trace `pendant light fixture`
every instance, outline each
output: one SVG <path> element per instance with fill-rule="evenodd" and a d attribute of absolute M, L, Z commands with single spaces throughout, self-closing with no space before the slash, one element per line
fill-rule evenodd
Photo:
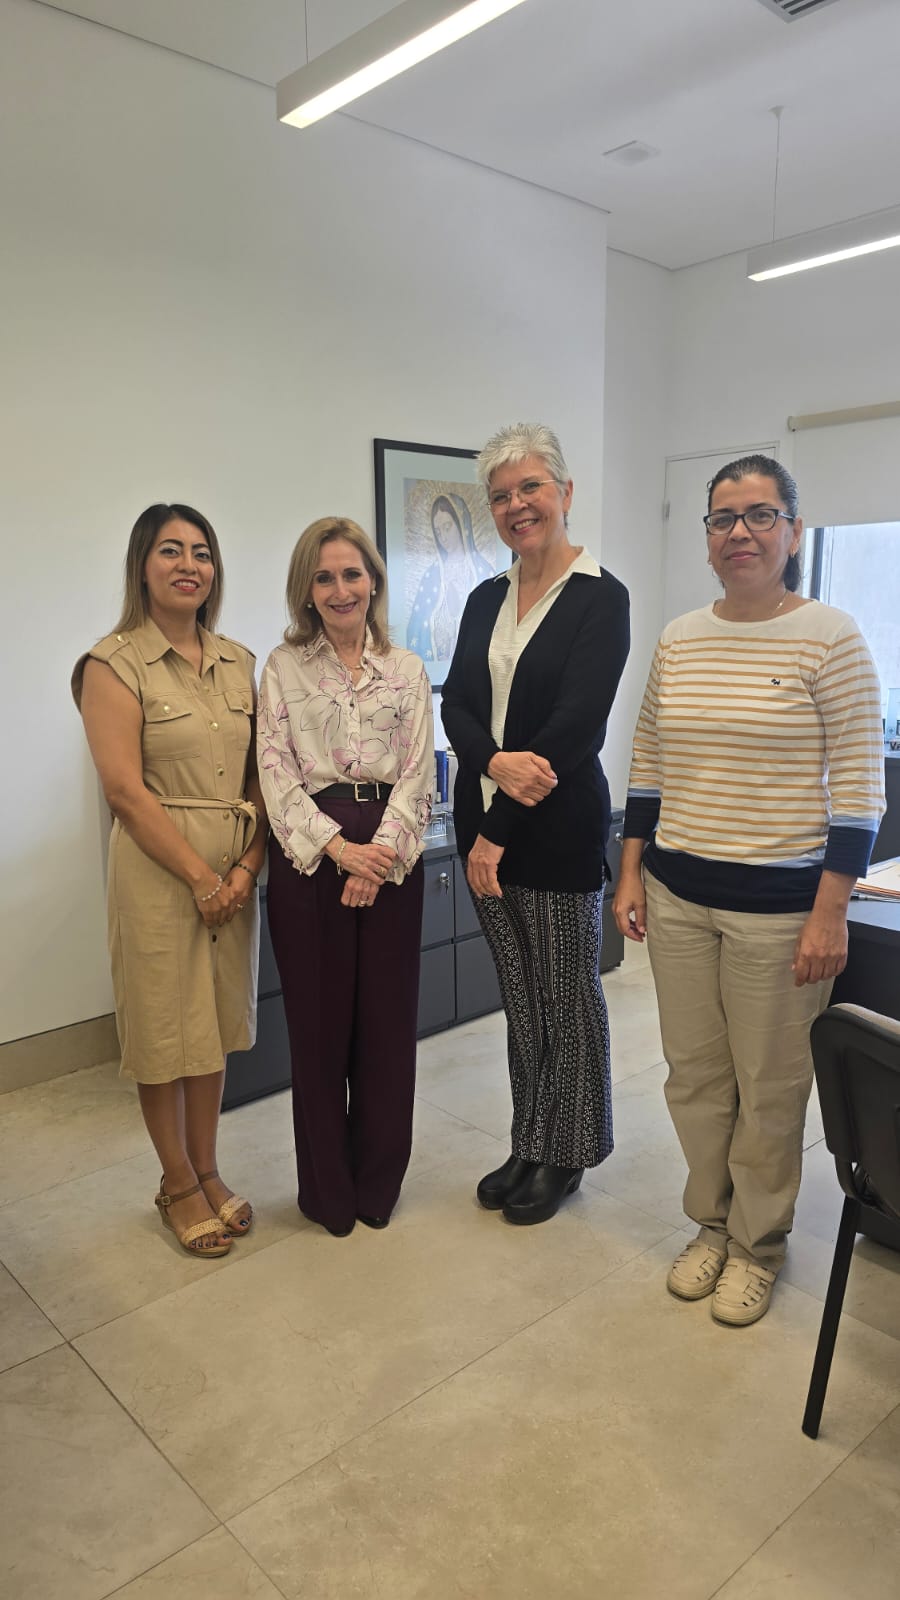
<path fill-rule="evenodd" d="M 747 261 L 747 276 L 754 281 L 765 281 L 900 246 L 900 207 L 895 207 L 828 226 L 822 229 L 776 240 L 778 189 L 780 171 L 781 119 L 784 107 L 771 108 L 777 124 L 772 221 L 772 243 L 749 251 Z"/>
<path fill-rule="evenodd" d="M 335 111 L 524 2 L 516 0 L 404 0 L 384 15 L 280 81 L 276 88 L 277 115 L 280 120 L 301 129 Z"/>
<path fill-rule="evenodd" d="M 820 230 L 783 239 L 771 245 L 752 250 L 748 254 L 747 276 L 755 281 L 763 281 L 900 246 L 900 206 L 830 226 Z"/>

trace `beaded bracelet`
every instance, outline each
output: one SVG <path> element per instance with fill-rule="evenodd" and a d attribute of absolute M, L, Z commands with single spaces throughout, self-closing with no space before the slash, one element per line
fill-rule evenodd
<path fill-rule="evenodd" d="M 337 855 L 335 859 L 335 863 L 338 875 L 342 875 L 344 871 L 341 865 L 342 857 L 348 841 L 345 837 L 341 844 Z"/>
<path fill-rule="evenodd" d="M 238 861 L 234 863 L 232 870 L 238 869 L 243 870 L 249 874 L 256 884 L 258 874 L 251 869 L 242 861 Z"/>
<path fill-rule="evenodd" d="M 196 904 L 201 904 L 212 899 L 216 896 L 223 886 L 223 878 L 217 873 L 217 883 L 215 889 L 206 895 L 198 896 L 194 896 Z"/>

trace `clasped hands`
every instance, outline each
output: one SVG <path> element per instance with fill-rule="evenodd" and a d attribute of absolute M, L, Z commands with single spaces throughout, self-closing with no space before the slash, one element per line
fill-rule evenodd
<path fill-rule="evenodd" d="M 524 806 L 535 807 L 556 787 L 558 781 L 549 760 L 529 751 L 517 752 L 497 752 L 488 765 L 488 775 L 506 795 Z M 498 870 L 505 848 L 495 844 L 478 834 L 468 856 L 466 866 L 467 881 L 473 893 L 478 896 L 503 897 L 498 877 Z"/>
<path fill-rule="evenodd" d="M 341 904 L 353 908 L 372 905 L 384 883 L 397 861 L 396 853 L 388 847 L 380 843 L 358 844 L 347 841 L 342 843 L 340 865 L 346 877 L 341 896 Z"/>
<path fill-rule="evenodd" d="M 219 927 L 231 922 L 236 914 L 241 911 L 251 898 L 255 888 L 255 880 L 249 872 L 232 867 L 216 892 L 202 901 L 198 899 L 195 890 L 195 904 L 206 927 Z M 208 888 L 204 884 L 203 892 L 208 894 L 213 885 L 211 881 Z"/>
<path fill-rule="evenodd" d="M 488 764 L 487 775 L 495 781 L 500 789 L 512 799 L 528 807 L 534 807 L 556 787 L 558 781 L 549 760 L 530 751 L 516 752 L 497 752 Z"/>

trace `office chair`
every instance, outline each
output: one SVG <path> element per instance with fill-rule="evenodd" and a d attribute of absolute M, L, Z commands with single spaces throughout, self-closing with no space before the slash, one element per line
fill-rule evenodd
<path fill-rule="evenodd" d="M 804 1434 L 817 1438 L 859 1218 L 866 1209 L 900 1223 L 900 1022 L 850 1004 L 837 1004 L 824 1011 L 811 1026 L 811 1044 L 827 1147 L 835 1157 L 837 1175 L 845 1196 L 802 1426 Z"/>

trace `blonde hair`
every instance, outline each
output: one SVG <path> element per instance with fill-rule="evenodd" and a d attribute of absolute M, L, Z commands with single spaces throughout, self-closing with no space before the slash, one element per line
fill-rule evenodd
<path fill-rule="evenodd" d="M 305 529 L 298 540 L 291 557 L 286 588 L 286 600 L 291 621 L 284 634 L 286 643 L 300 646 L 312 643 L 323 630 L 322 620 L 311 599 L 313 580 L 319 564 L 322 547 L 329 542 L 342 538 L 356 547 L 376 588 L 368 609 L 367 622 L 376 650 L 383 655 L 389 649 L 387 575 L 384 561 L 372 541 L 359 525 L 347 518 L 328 516 L 316 520 Z"/>
<path fill-rule="evenodd" d="M 218 540 L 210 522 L 200 513 L 187 505 L 158 503 L 149 507 L 137 519 L 131 533 L 125 560 L 123 608 L 118 622 L 111 631 L 115 633 L 126 632 L 141 627 L 149 617 L 144 572 L 147 560 L 162 529 L 172 521 L 181 520 L 197 528 L 208 545 L 212 557 L 213 581 L 208 597 L 198 610 L 196 620 L 210 632 L 215 632 L 224 595 L 224 571 Z"/>

